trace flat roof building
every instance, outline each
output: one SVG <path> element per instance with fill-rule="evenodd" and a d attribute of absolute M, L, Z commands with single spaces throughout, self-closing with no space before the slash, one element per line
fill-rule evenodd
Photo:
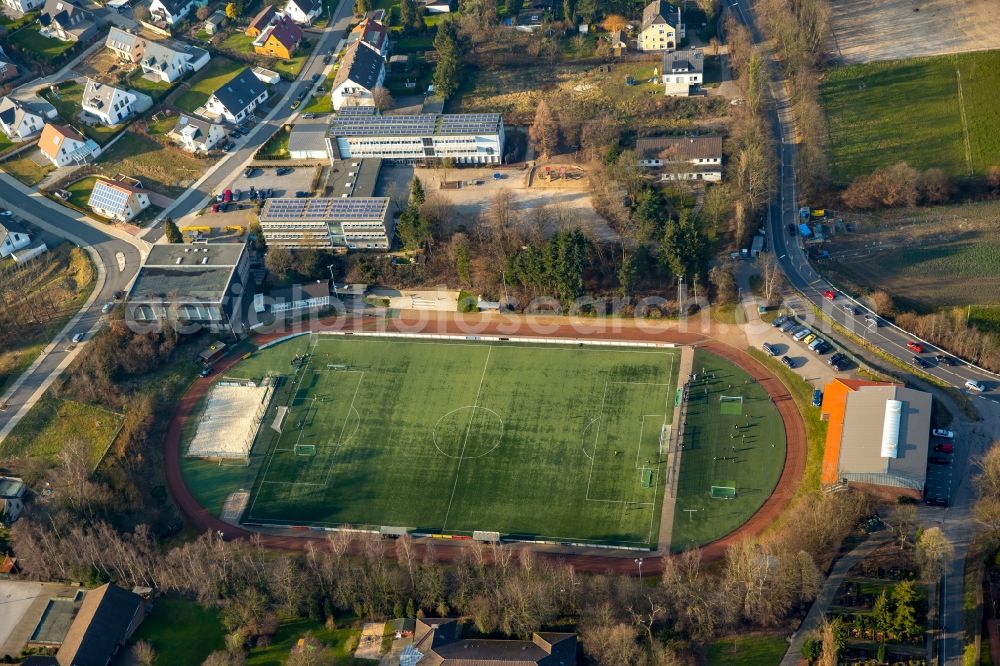
<path fill-rule="evenodd" d="M 345 247 L 351 249 L 370 249 L 387 250 L 391 244 L 392 234 L 392 217 L 389 197 L 345 197 L 319 198 L 278 198 L 268 199 L 259 217 L 261 228 L 268 245 L 272 247 L 299 248 L 324 248 Z"/>
<path fill-rule="evenodd" d="M 503 157 L 505 136 L 502 116 L 498 114 L 423 114 L 380 116 L 365 107 L 365 112 L 338 113 L 331 122 L 327 138 L 327 150 L 331 160 L 357 158 L 379 158 L 401 162 L 419 162 L 449 158 L 460 164 L 501 164 Z"/>
<path fill-rule="evenodd" d="M 140 269 L 127 299 L 128 317 L 137 323 L 161 324 L 166 321 L 192 327 L 183 333 L 207 328 L 214 331 L 227 331 L 239 336 L 244 332 L 244 302 L 249 303 L 253 292 L 250 276 L 250 261 L 247 246 L 242 243 L 199 243 L 195 244 L 154 244 L 145 262 Z"/>
<path fill-rule="evenodd" d="M 907 388 L 899 384 L 837 379 L 825 386 L 821 414 L 829 423 L 822 472 L 822 483 L 828 485 L 842 482 L 887 497 L 909 496 L 918 499 L 922 498 L 927 472 L 932 396 L 928 393 Z"/>

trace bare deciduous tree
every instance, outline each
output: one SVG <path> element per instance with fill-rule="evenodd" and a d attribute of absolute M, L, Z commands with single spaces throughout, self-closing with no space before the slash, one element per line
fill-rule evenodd
<path fill-rule="evenodd" d="M 927 529 L 922 532 L 916 543 L 915 560 L 923 578 L 927 581 L 937 580 L 944 573 L 947 562 L 954 554 L 954 547 L 944 534 L 940 528 L 935 526 Z"/>

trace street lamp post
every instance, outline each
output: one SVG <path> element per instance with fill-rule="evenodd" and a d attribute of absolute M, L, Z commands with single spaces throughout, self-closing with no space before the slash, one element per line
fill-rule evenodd
<path fill-rule="evenodd" d="M 637 558 L 633 560 L 638 565 L 639 579 L 640 585 L 642 582 L 642 575 L 641 571 L 642 571 L 643 558 Z"/>

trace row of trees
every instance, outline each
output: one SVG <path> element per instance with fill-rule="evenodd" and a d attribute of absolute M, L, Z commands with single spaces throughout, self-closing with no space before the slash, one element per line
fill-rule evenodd
<path fill-rule="evenodd" d="M 463 47 L 454 21 L 449 18 L 439 23 L 433 44 L 438 59 L 433 76 L 433 82 L 436 94 L 446 99 L 452 96 L 457 90 L 461 81 L 461 64 L 463 52 Z"/>
<path fill-rule="evenodd" d="M 860 209 L 870 209 L 888 207 L 912 207 L 925 204 L 940 204 L 948 202 L 956 190 L 949 176 L 941 169 L 931 168 L 921 172 L 902 161 L 891 166 L 877 169 L 869 175 L 858 176 L 842 194 L 843 201 L 850 207 Z"/>

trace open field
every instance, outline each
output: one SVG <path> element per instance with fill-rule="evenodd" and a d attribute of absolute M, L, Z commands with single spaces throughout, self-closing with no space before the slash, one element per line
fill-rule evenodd
<path fill-rule="evenodd" d="M 715 356 L 696 349 L 692 371 L 698 376 L 690 385 L 671 545 L 673 551 L 678 552 L 714 541 L 740 527 L 770 496 L 782 472 L 785 458 L 785 434 L 780 415 L 765 390 L 738 367 Z M 713 498 L 713 486 L 719 489 L 731 488 L 734 496 L 724 497 L 729 491 L 719 490 Z M 742 401 L 723 401 L 723 397 L 741 397 Z"/>
<path fill-rule="evenodd" d="M 836 282 L 861 292 L 879 288 L 887 290 L 904 306 L 924 312 L 945 307 L 976 305 L 994 305 L 1000 303 L 1000 232 L 995 222 L 1000 213 L 1000 202 L 992 201 L 926 209 L 890 210 L 868 215 L 850 217 L 859 231 L 852 234 L 839 234 L 831 248 L 831 258 L 817 265 Z"/>
<path fill-rule="evenodd" d="M 130 642 L 147 641 L 155 651 L 158 663 L 171 664 L 200 664 L 212 651 L 225 649 L 224 636 L 225 630 L 220 620 L 218 610 L 203 608 L 193 601 L 169 596 L 157 598 L 149 615 L 140 626 Z"/>
<path fill-rule="evenodd" d="M 320 338 L 314 339 L 307 366 L 296 370 L 279 348 L 254 354 L 252 365 L 236 365 L 226 375 L 258 378 L 264 370 L 290 375 L 265 419 L 262 434 L 268 453 L 243 520 L 250 523 L 308 525 L 391 525 L 462 534 L 484 530 L 563 541 L 645 545 L 656 544 L 664 479 L 660 471 L 661 426 L 672 421 L 677 350 L 637 349 L 543 345 L 392 341 L 361 338 Z M 270 432 L 276 405 L 288 405 L 280 436 Z"/>
<path fill-rule="evenodd" d="M 0 445 L 0 458 L 40 457 L 56 463 L 67 439 L 80 438 L 88 444 L 91 465 L 95 467 L 121 426 L 123 419 L 122 415 L 99 407 L 69 400 L 61 400 L 46 393 L 32 408 Z"/>
<path fill-rule="evenodd" d="M 173 198 L 179 197 L 193 181 L 202 174 L 212 161 L 197 158 L 178 149 L 168 148 L 144 136 L 130 132 L 101 155 L 96 164 L 105 175 L 113 176 L 120 173 L 140 179 L 146 189 Z"/>
<path fill-rule="evenodd" d="M 836 182 L 846 184 L 859 175 L 871 173 L 874 169 L 902 161 L 921 169 L 938 166 L 954 176 L 983 176 L 990 166 L 1000 164 L 1000 136 L 994 130 L 1000 120 L 1000 51 L 847 66 L 833 69 L 826 76 L 821 87 L 822 100 L 829 122 L 831 164 Z"/>
<path fill-rule="evenodd" d="M 0 328 L 16 332 L 16 339 L 12 340 L 0 338 L 0 395 L 32 363 L 55 335 L 82 306 L 92 290 L 96 274 L 88 254 L 66 242 L 50 249 L 48 253 L 24 266 L 9 260 L 0 263 Z M 16 313 L 32 312 L 34 321 L 27 324 L 17 324 Z"/>
<path fill-rule="evenodd" d="M 187 88 L 173 100 L 173 106 L 184 112 L 192 113 L 199 107 L 205 103 L 211 94 L 238 73 L 245 65 L 217 55 L 203 68 L 182 85 Z"/>
<path fill-rule="evenodd" d="M 783 635 L 759 634 L 755 635 L 738 636 L 717 640 L 708 645 L 705 661 L 706 666 L 727 666 L 731 664 L 739 664 L 743 666 L 777 666 L 788 649 L 788 643 Z"/>
<path fill-rule="evenodd" d="M 33 186 L 43 180 L 48 173 L 55 170 L 55 166 L 44 157 L 36 147 L 26 150 L 15 157 L 4 161 L 0 164 L 0 168 L 26 185 Z"/>
<path fill-rule="evenodd" d="M 908 0 L 831 0 L 830 5 L 832 10 L 831 21 L 833 37 L 829 45 L 830 56 L 852 63 L 955 53 L 977 50 L 1000 48 L 1000 19 L 995 10 L 995 5 L 987 0 L 929 0 L 918 4 Z M 945 23 L 948 29 L 940 28 Z"/>
<path fill-rule="evenodd" d="M 282 621 L 270 645 L 251 649 L 247 661 L 247 666 L 280 666 L 286 663 L 293 646 L 308 632 L 325 646 L 332 648 L 336 663 L 345 665 L 362 664 L 370 666 L 373 662 L 354 658 L 349 648 L 352 644 L 356 645 L 360 632 L 359 628 L 348 626 L 329 629 L 323 623 L 299 618 Z"/>

